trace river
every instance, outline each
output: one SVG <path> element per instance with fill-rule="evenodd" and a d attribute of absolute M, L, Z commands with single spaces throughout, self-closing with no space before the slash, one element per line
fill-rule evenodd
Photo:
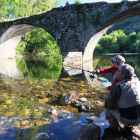
<path fill-rule="evenodd" d="M 104 132 L 104 129 L 108 127 L 108 121 L 105 120 L 104 107 L 96 107 L 93 105 L 93 101 L 96 100 L 103 102 L 102 97 L 109 93 L 105 91 L 105 87 L 111 83 L 109 82 L 102 82 L 94 80 L 89 81 L 86 77 L 84 72 L 80 68 L 70 70 L 70 67 L 62 67 L 62 56 L 48 56 L 44 57 L 26 57 L 6 60 L 4 61 L 0 61 L 0 140 L 34 140 L 38 133 L 43 132 L 47 132 L 50 137 L 50 140 L 72 140 L 74 135 L 77 133 L 80 128 L 88 123 L 85 117 L 94 116 L 94 123 L 100 126 L 101 130 L 101 138 Z M 90 112 L 81 111 L 77 110 L 77 108 L 70 105 L 61 105 L 59 101 L 62 95 L 66 95 L 71 92 L 76 93 L 81 97 L 85 97 L 88 105 L 93 106 Z M 102 55 L 94 55 L 93 60 L 93 65 L 94 69 L 105 68 L 112 66 L 111 65 L 110 59 L 114 56 Z M 137 76 L 140 76 L 140 57 L 137 55 L 129 55 L 125 56 L 126 62 L 134 67 L 136 72 Z M 57 114 L 51 115 L 47 113 L 47 109 L 57 109 Z M 111 78 L 111 74 L 106 74 L 101 76 L 107 78 L 110 82 Z"/>

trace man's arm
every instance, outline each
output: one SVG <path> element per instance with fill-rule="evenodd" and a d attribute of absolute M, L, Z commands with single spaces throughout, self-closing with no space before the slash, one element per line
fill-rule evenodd
<path fill-rule="evenodd" d="M 116 106 L 118 98 L 119 100 L 120 95 L 119 91 L 116 85 L 115 85 L 111 88 L 109 96 L 105 101 L 105 108 L 109 110 L 113 110 Z"/>

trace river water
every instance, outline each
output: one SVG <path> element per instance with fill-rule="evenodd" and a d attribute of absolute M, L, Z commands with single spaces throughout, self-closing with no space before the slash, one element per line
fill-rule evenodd
<path fill-rule="evenodd" d="M 105 82 L 103 83 L 97 80 L 93 79 L 89 81 L 86 77 L 84 72 L 80 69 L 70 70 L 70 67 L 62 66 L 62 56 L 48 56 L 46 57 L 26 57 L 6 60 L 4 61 L 0 61 L 0 140 L 34 140 L 38 133 L 43 132 L 47 132 L 50 137 L 50 140 L 72 140 L 74 135 L 77 133 L 80 128 L 88 123 L 85 117 L 94 117 L 94 123 L 100 126 L 101 130 L 101 138 L 104 132 L 104 129 L 108 127 L 108 123 L 105 119 L 104 111 L 104 107 L 98 107 L 94 106 L 93 101 L 96 100 L 103 102 L 102 97 L 109 93 L 105 91 L 105 86 L 110 85 L 110 82 Z M 86 104 L 91 105 L 92 108 L 90 112 L 86 112 L 77 110 L 77 108 L 70 105 L 64 106 L 59 103 L 59 101 L 62 95 L 66 95 L 72 92 L 77 93 L 80 97 L 84 97 L 88 100 Z M 93 60 L 93 65 L 94 69 L 106 68 L 111 66 L 110 59 L 114 56 L 102 55 L 94 55 Z M 126 55 L 128 56 L 123 56 L 126 58 L 126 62 L 134 67 L 137 75 L 140 76 L 140 59 L 139 55 L 133 56 Z M 57 114 L 51 115 L 47 113 L 47 109 L 57 109 Z M 106 78 L 110 81 L 111 79 L 111 74 L 106 74 L 101 76 Z"/>

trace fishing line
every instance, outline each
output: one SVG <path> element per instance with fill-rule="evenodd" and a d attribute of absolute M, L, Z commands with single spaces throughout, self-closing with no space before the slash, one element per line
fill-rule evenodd
<path fill-rule="evenodd" d="M 68 67 L 75 69 L 77 69 L 81 70 L 91 73 L 93 72 L 86 70 L 78 68 L 77 68 L 70 66 L 57 63 L 49 61 L 47 61 L 58 65 L 60 65 Z"/>

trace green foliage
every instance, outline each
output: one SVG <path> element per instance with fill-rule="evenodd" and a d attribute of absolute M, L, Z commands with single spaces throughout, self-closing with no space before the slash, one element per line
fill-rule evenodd
<path fill-rule="evenodd" d="M 111 35 L 105 35 L 104 37 L 103 35 L 99 41 L 99 43 L 101 46 L 105 46 L 102 48 L 109 50 L 107 49 L 111 49 L 110 48 L 113 42 L 114 43 L 115 43 L 117 39 L 116 37 L 112 37 Z"/>
<path fill-rule="evenodd" d="M 138 32 L 138 34 L 135 32 L 132 33 L 127 36 L 122 30 L 118 30 L 111 32 L 108 36 L 108 34 L 106 35 L 101 37 L 96 47 L 95 52 L 96 54 L 103 53 L 140 53 L 140 32 Z"/>
<path fill-rule="evenodd" d="M 137 36 L 136 32 L 131 33 L 129 36 L 129 40 L 130 38 L 131 42 L 135 42 L 136 38 L 137 40 Z"/>
<path fill-rule="evenodd" d="M 16 55 L 23 55 L 23 53 L 25 50 L 27 43 L 28 42 L 26 42 L 22 39 L 18 44 L 16 48 Z M 24 38 L 24 37 L 23 36 L 23 38 Z"/>
<path fill-rule="evenodd" d="M 120 46 L 119 45 L 114 43 L 114 45 L 113 43 L 110 49 L 110 52 L 112 53 L 116 52 L 114 53 L 119 53 L 120 49 Z"/>
<path fill-rule="evenodd" d="M 0 21 L 4 21 L 9 15 L 9 13 L 7 13 L 7 10 L 8 6 L 7 8 L 8 2 L 7 0 L 0 0 Z"/>
<path fill-rule="evenodd" d="M 73 4 L 77 4 L 78 5 L 83 3 L 79 0 L 75 0 L 73 3 Z"/>
<path fill-rule="evenodd" d="M 7 12 L 9 13 L 9 17 L 17 18 L 20 17 L 24 17 L 34 15 L 40 13 L 41 13 L 50 9 L 53 7 L 57 6 L 60 2 L 60 0 L 10 0 L 12 1 L 8 1 L 7 6 Z"/>
<path fill-rule="evenodd" d="M 120 52 L 123 52 L 125 50 L 126 44 L 126 43 L 128 39 L 127 35 L 123 34 L 119 34 L 121 35 L 117 36 L 117 43 L 120 47 Z"/>
<path fill-rule="evenodd" d="M 136 40 L 135 44 L 136 48 L 136 51 L 139 52 L 140 52 L 140 40 Z"/>
<path fill-rule="evenodd" d="M 94 53 L 98 53 L 96 54 L 100 53 L 103 53 L 103 47 L 101 45 L 97 44 L 96 47 L 96 49 Z"/>
<path fill-rule="evenodd" d="M 25 17 L 41 13 L 50 9 L 57 6 L 60 2 L 60 0 L 11 0 L 9 1 L 5 0 L 1 0 L 0 3 L 0 19 L 2 20 L 5 18 L 14 18 Z M 38 55 L 42 55 L 50 53 L 53 54 L 60 53 L 60 50 L 57 44 L 53 38 L 46 32 L 42 29 L 37 29 L 39 30 L 33 30 L 25 34 L 21 39 L 16 49 L 16 54 L 19 55 L 23 55 L 24 51 L 31 53 L 34 53 Z"/>
<path fill-rule="evenodd" d="M 100 24 L 101 24 L 102 13 L 98 10 L 95 10 L 95 13 L 90 15 L 92 15 L 92 22 L 95 27 Z"/>
<path fill-rule="evenodd" d="M 51 54 L 60 54 L 60 49 L 57 44 L 56 42 L 51 35 L 41 28 L 39 29 L 35 29 L 29 32 L 24 36 L 22 38 L 18 45 L 16 51 L 17 49 L 17 53 L 18 55 L 20 51 L 20 54 L 23 54 L 23 51 L 28 51 L 26 52 L 33 53 L 38 55 Z"/>
<path fill-rule="evenodd" d="M 62 65 L 61 66 L 62 62 L 62 56 L 60 55 L 56 55 L 54 56 L 50 56 L 35 58 L 34 60 L 30 60 L 26 61 L 21 58 L 17 58 L 16 60 L 17 66 L 20 72 L 25 78 L 25 79 L 28 78 L 28 81 L 32 82 L 32 79 L 37 82 L 38 80 L 43 79 L 50 79 L 57 80 L 59 77 L 61 73 Z"/>

